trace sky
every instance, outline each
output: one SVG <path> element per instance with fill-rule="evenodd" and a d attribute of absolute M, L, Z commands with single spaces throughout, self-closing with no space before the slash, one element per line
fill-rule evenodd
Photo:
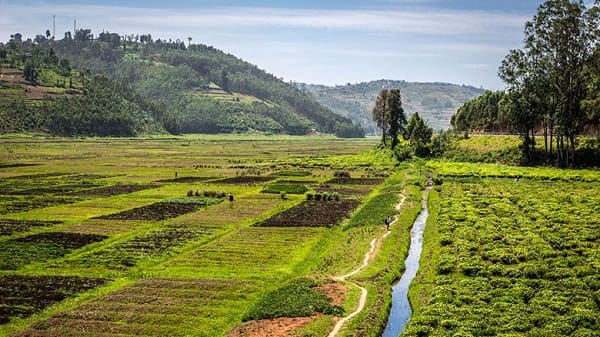
<path fill-rule="evenodd" d="M 52 30 L 53 16 L 56 15 L 56 37 L 61 39 L 66 31 L 73 31 L 74 19 L 78 28 L 89 28 L 95 34 L 106 31 L 122 34 L 151 34 L 154 39 L 177 39 L 210 45 L 248 61 L 284 80 L 316 84 L 339 85 L 385 79 L 425 82 L 440 82 L 470 85 L 495 90 L 505 87 L 497 75 L 499 65 L 509 50 L 522 47 L 524 24 L 534 16 L 542 0 L 397 0 L 285 1 L 265 0 L 253 1 L 205 0 L 195 1 L 173 0 L 76 0 L 43 1 L 39 0 L 0 0 L 0 41 L 8 41 L 12 33 L 19 32 L 26 38 Z"/>

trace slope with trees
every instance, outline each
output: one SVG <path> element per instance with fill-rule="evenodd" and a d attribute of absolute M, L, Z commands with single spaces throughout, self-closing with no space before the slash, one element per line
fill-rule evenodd
<path fill-rule="evenodd" d="M 60 41 L 42 35 L 24 41 L 20 33 L 14 34 L 6 46 L 0 46 L 1 61 L 13 68 L 22 69 L 25 80 L 33 85 L 37 84 L 38 69 L 54 67 L 56 72 L 74 72 L 66 74 L 70 85 L 77 79 L 80 86 L 80 94 L 87 96 L 90 92 L 84 87 L 92 81 L 95 75 L 103 74 L 108 91 L 112 85 L 122 85 L 125 91 L 145 101 L 144 106 L 153 106 L 150 110 L 144 110 L 142 120 L 139 112 L 133 111 L 127 117 L 137 124 L 131 128 L 134 134 L 143 129 L 164 129 L 169 132 L 207 133 L 260 131 L 271 133 L 306 134 L 315 131 L 335 134 L 347 137 L 363 137 L 364 131 L 347 118 L 337 115 L 317 102 L 310 96 L 257 67 L 212 47 L 188 42 L 187 46 L 180 40 L 173 41 L 155 40 L 149 35 L 135 35 L 121 36 L 117 33 L 103 32 L 95 37 L 89 29 L 81 29 L 72 34 L 68 31 Z M 0 106 L 1 113 L 12 118 L 9 124 L 22 126 L 24 130 L 49 131 L 63 133 L 71 127 L 51 128 L 46 124 L 32 129 L 29 124 L 19 120 L 21 115 L 40 115 L 45 119 L 60 107 L 64 108 L 64 100 L 57 101 L 47 98 L 40 104 L 22 104 L 27 113 L 9 115 L 12 108 Z M 229 96 L 230 100 L 216 99 L 210 94 L 211 85 Z M 12 105 L 21 103 L 17 98 L 7 102 Z M 89 134 L 86 128 L 75 128 L 84 134 Z M 240 100 L 239 96 L 251 97 L 250 101 Z M 117 130 L 111 135 L 121 135 L 123 130 Z M 97 110 L 103 107 L 99 105 L 91 108 Z M 88 118 L 84 123 L 91 123 L 92 118 Z M 88 99 L 88 104 L 96 101 Z"/>

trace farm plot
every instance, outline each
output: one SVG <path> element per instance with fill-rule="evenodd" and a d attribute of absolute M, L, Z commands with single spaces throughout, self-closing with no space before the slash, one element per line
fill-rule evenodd
<path fill-rule="evenodd" d="M 155 182 L 162 183 L 195 183 L 202 182 L 207 180 L 214 179 L 214 177 L 208 177 L 188 176 L 182 176 L 184 177 L 179 177 L 171 179 L 164 179 L 158 180 Z"/>
<path fill-rule="evenodd" d="M 155 336 L 224 336 L 228 330 L 232 329 L 239 320 L 249 305 L 249 301 L 261 289 L 251 282 L 230 280 L 154 278 L 142 280 L 101 297 L 90 303 L 82 305 L 73 310 L 62 313 L 40 322 L 27 330 L 10 335 L 14 337 L 37 336 Z"/>
<path fill-rule="evenodd" d="M 83 200 L 87 190 L 91 188 L 96 188 L 104 184 L 98 180 L 109 176 L 101 175 L 79 174 L 52 173 L 45 173 L 47 174 L 25 175 L 12 177 L 0 180 L 0 214 L 5 214 L 28 211 L 35 209 L 61 205 L 71 204 Z"/>
<path fill-rule="evenodd" d="M 4 219 L 0 219 L 0 236 L 9 236 L 15 233 L 26 232 L 33 228 L 42 227 L 47 227 L 55 225 L 62 223 L 61 221 L 49 221 L 27 220 L 20 220 Z"/>
<path fill-rule="evenodd" d="M 333 227 L 340 223 L 343 219 L 348 217 L 353 210 L 360 204 L 360 201 L 353 199 L 343 199 L 339 201 L 332 200 L 328 201 L 304 201 L 298 205 L 274 216 L 256 225 L 263 227 Z"/>
<path fill-rule="evenodd" d="M 104 284 L 107 280 L 100 278 L 90 278 L 70 276 L 30 276 L 6 275 L 0 277 L 0 324 L 7 323 L 13 317 L 26 317 L 68 297 L 70 297 L 80 292 L 88 290 Z"/>
<path fill-rule="evenodd" d="M 327 184 L 351 185 L 369 185 L 373 186 L 378 185 L 383 183 L 384 179 L 382 178 L 359 178 L 341 177 L 337 177 L 327 181 Z"/>
<path fill-rule="evenodd" d="M 61 261 L 56 265 L 50 266 L 53 268 L 75 268 L 79 269 L 92 268 L 105 268 L 109 270 L 125 270 L 136 265 L 144 259 L 161 257 L 164 254 L 184 245 L 192 240 L 209 236 L 215 233 L 220 228 L 213 226 L 172 226 L 174 225 L 157 230 L 153 230 L 149 232 L 138 235 L 129 240 L 100 249 L 65 261 Z"/>
<path fill-rule="evenodd" d="M 268 182 L 277 178 L 276 176 L 238 176 L 234 177 L 217 180 L 211 181 L 212 183 L 223 184 L 243 184 L 254 185 L 262 183 Z"/>
<path fill-rule="evenodd" d="M 600 182 L 570 182 L 545 180 L 544 175 L 532 179 L 519 179 L 486 178 L 474 183 L 446 178 L 440 189 L 439 213 L 430 230 L 431 236 L 426 235 L 424 255 L 431 265 L 418 278 L 429 280 L 414 296 L 418 309 L 402 336 L 438 335 L 504 336 L 596 336 L 600 330 L 598 293 L 600 289 L 600 217 Z"/>
<path fill-rule="evenodd" d="M 120 185 L 116 185 L 94 188 L 83 190 L 79 190 L 75 192 L 71 192 L 70 195 L 91 196 L 112 196 L 131 193 L 141 191 L 146 189 L 150 189 L 160 187 L 157 185 L 145 184 L 122 184 Z"/>
<path fill-rule="evenodd" d="M 241 229 L 218 239 L 183 256 L 170 261 L 164 272 L 169 275 L 191 275 L 195 277 L 208 277 L 242 279 L 266 279 L 279 278 L 293 274 L 296 267 L 306 256 L 324 232 L 323 228 L 268 228 L 250 227 Z"/>
<path fill-rule="evenodd" d="M 0 249 L 0 270 L 15 270 L 25 265 L 35 262 L 42 262 L 61 257 L 67 254 L 72 250 L 80 248 L 92 243 L 102 241 L 108 237 L 104 236 L 91 234 L 86 234 L 62 232 L 50 232 L 37 234 L 27 236 L 2 242 Z"/>
<path fill-rule="evenodd" d="M 188 213 L 196 211 L 202 207 L 218 203 L 222 201 L 221 199 L 213 198 L 198 198 L 196 199 L 186 199 L 181 202 L 177 201 L 168 201 L 160 202 L 145 206 L 136 208 L 113 214 L 110 214 L 98 217 L 96 219 L 119 220 L 153 220 L 158 221 L 173 218 Z"/>

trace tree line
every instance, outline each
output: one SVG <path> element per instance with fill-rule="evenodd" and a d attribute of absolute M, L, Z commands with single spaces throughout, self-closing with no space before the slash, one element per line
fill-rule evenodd
<path fill-rule="evenodd" d="M 482 96 L 463 105 L 452 119 L 453 128 L 460 131 L 516 132 L 522 136 L 522 149 L 524 162 L 531 163 L 539 160 L 564 166 L 578 165 L 576 151 L 579 135 L 595 133 L 600 144 L 600 1 L 596 0 L 589 9 L 583 1 L 549 0 L 539 6 L 537 13 L 525 26 L 523 48 L 511 50 L 502 62 L 498 74 L 508 87 L 505 91 L 488 92 Z M 536 135 L 543 136 L 543 153 L 539 154 L 536 148 Z"/>

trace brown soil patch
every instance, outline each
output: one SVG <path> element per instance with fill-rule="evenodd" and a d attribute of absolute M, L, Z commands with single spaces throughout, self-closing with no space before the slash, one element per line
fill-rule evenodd
<path fill-rule="evenodd" d="M 331 184 L 354 185 L 378 185 L 384 182 L 384 178 L 351 178 L 339 177 L 328 181 L 327 183 Z"/>
<path fill-rule="evenodd" d="M 185 177 L 181 177 L 170 179 L 166 179 L 158 180 L 155 182 L 164 183 L 195 183 L 205 181 L 213 178 L 211 177 L 201 177 L 187 176 L 183 176 Z"/>
<path fill-rule="evenodd" d="M 259 183 L 266 182 L 276 179 L 278 177 L 266 176 L 236 176 L 238 177 L 227 178 L 219 180 L 215 180 L 211 182 L 213 183 L 230 184 L 255 184 Z"/>
<path fill-rule="evenodd" d="M 350 214 L 361 202 L 353 199 L 343 199 L 339 201 L 305 201 L 294 207 L 278 214 L 258 224 L 257 226 L 266 227 L 331 227 L 335 226 L 345 218 L 347 218 Z"/>
<path fill-rule="evenodd" d="M 89 244 L 102 241 L 109 237 L 106 236 L 91 234 L 74 233 L 64 232 L 51 232 L 47 233 L 43 233 L 31 235 L 13 240 L 12 241 L 28 243 L 49 243 L 54 244 L 66 249 L 77 249 L 85 246 Z"/>
<path fill-rule="evenodd" d="M 123 194 L 127 194 L 147 189 L 156 188 L 159 186 L 155 185 L 112 185 L 114 186 L 109 186 L 90 189 L 77 191 L 72 193 L 72 195 L 83 195 L 106 196 L 111 196 Z"/>
<path fill-rule="evenodd" d="M 340 306 L 345 302 L 347 293 L 349 289 L 345 285 L 338 283 L 326 283 L 316 288 L 327 296 L 332 299 L 332 304 Z"/>
<path fill-rule="evenodd" d="M 96 278 L 89 278 L 70 276 L 26 276 L 9 275 L 5 276 L 0 276 L 0 324 L 7 323 L 11 317 L 26 317 L 66 298 L 74 295 L 79 292 L 94 288 L 106 282 L 106 279 Z"/>
<path fill-rule="evenodd" d="M 57 97 L 69 97 L 74 96 L 73 93 L 79 93 L 79 91 L 71 91 L 71 93 L 56 93 L 55 88 L 36 85 L 30 84 L 32 83 L 26 81 L 22 74 L 21 70 L 14 68 L 2 68 L 2 76 L 0 77 L 0 81 L 3 82 L 21 86 L 23 88 L 28 99 L 35 100 L 43 99 L 44 96 Z"/>
<path fill-rule="evenodd" d="M 168 202 L 159 202 L 153 204 L 125 211 L 118 213 L 101 216 L 96 219 L 125 220 L 154 220 L 158 221 L 173 218 L 183 214 L 189 213 L 197 210 L 204 206 L 196 204 L 168 203 Z"/>
<path fill-rule="evenodd" d="M 25 232 L 29 230 L 34 227 L 43 227 L 50 226 L 62 223 L 61 221 L 40 221 L 22 220 L 0 219 L 0 236 L 9 235 L 20 232 Z"/>
<path fill-rule="evenodd" d="M 283 318 L 270 319 L 248 322 L 236 328 L 227 334 L 228 337 L 262 337 L 266 336 L 273 337 L 290 337 L 290 332 L 300 328 L 318 318 L 320 316 L 313 316 L 311 317 Z"/>

